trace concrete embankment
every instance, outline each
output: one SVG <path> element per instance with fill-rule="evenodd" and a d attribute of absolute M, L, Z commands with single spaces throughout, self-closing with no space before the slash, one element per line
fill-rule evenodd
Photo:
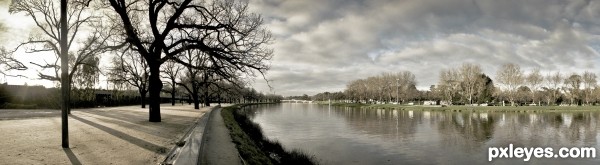
<path fill-rule="evenodd" d="M 180 142 L 185 144 L 183 146 L 175 147 L 167 157 L 167 158 L 163 164 L 185 165 L 196 164 L 200 164 L 204 165 L 208 164 L 213 165 L 231 165 L 242 164 L 242 162 L 234 143 L 233 143 L 229 134 L 229 130 L 226 128 L 221 115 L 221 108 L 217 106 L 218 107 L 211 108 L 207 115 L 202 116 L 195 125 Z"/>

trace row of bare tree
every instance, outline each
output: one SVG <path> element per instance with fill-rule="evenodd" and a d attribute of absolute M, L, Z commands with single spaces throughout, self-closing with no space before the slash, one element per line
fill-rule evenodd
<path fill-rule="evenodd" d="M 502 96 L 513 105 L 517 101 L 521 103 L 533 103 L 540 105 L 543 101 L 547 105 L 553 105 L 564 103 L 571 105 L 593 104 L 600 101 L 600 90 L 597 83 L 597 75 L 592 72 L 586 71 L 582 73 L 573 73 L 564 75 L 560 72 L 548 73 L 545 76 L 541 74 L 539 69 L 535 68 L 526 75 L 517 64 L 504 64 L 498 72 L 497 75 L 497 81 L 505 88 L 497 90 L 497 95 Z"/>
<path fill-rule="evenodd" d="M 417 92 L 416 85 L 415 75 L 408 71 L 393 73 L 384 73 L 378 76 L 369 77 L 365 79 L 360 79 L 352 81 L 348 84 L 346 89 L 344 92 L 349 100 L 353 100 L 358 101 L 362 100 L 366 102 L 403 102 L 414 97 Z"/>
<path fill-rule="evenodd" d="M 229 80 L 211 72 L 211 70 L 201 70 L 179 64 L 173 61 L 167 61 L 161 71 L 161 79 L 167 86 L 163 88 L 163 92 L 171 94 L 171 104 L 175 105 L 176 98 L 183 96 L 187 96 L 194 105 L 194 109 L 199 109 L 201 102 L 206 106 L 210 106 L 210 101 L 242 102 L 269 101 L 276 102 L 280 100 L 280 96 L 268 94 L 267 95 L 257 92 L 256 90 L 244 87 L 244 82 L 237 77 L 233 77 Z M 137 56 L 131 49 L 126 49 L 117 56 L 113 57 L 112 61 L 112 65 L 109 69 L 108 80 L 112 84 L 114 89 L 121 90 L 127 90 L 133 88 L 137 89 L 141 98 L 141 106 L 145 109 L 146 102 L 145 98 L 149 89 L 149 69 L 147 64 L 144 59 Z M 185 54 L 186 61 L 195 65 L 201 65 L 207 61 L 206 55 Z"/>
<path fill-rule="evenodd" d="M 209 88 L 227 89 L 223 84 L 236 86 L 235 90 L 243 89 L 246 84 L 244 79 L 261 75 L 269 68 L 268 62 L 272 57 L 272 50 L 265 46 L 271 41 L 271 33 L 263 27 L 263 21 L 260 15 L 250 12 L 248 8 L 248 1 L 222 0 L 201 1 L 197 0 L 183 0 L 179 1 L 163 0 L 140 1 L 136 0 L 110 0 L 104 1 L 82 0 L 69 0 L 67 6 L 66 18 L 68 32 L 65 38 L 61 34 L 60 3 L 53 0 L 21 0 L 10 3 L 10 13 L 21 13 L 31 17 L 37 27 L 29 38 L 12 50 L 4 48 L 0 51 L 2 58 L 0 65 L 5 70 L 26 70 L 33 66 L 38 68 L 38 78 L 50 80 L 70 90 L 73 83 L 75 88 L 91 87 L 98 82 L 97 74 L 108 74 L 111 80 L 119 84 L 126 84 L 137 87 L 142 95 L 149 94 L 149 122 L 160 122 L 160 94 L 163 89 L 163 80 L 167 79 L 173 94 L 177 85 L 184 87 L 191 95 L 198 95 L 200 89 L 206 97 Z M 44 63 L 18 61 L 16 57 L 23 51 L 27 53 L 45 52 L 55 56 Z M 68 66 L 61 66 L 59 62 L 62 58 L 59 42 L 67 40 L 66 48 L 68 52 Z M 102 57 L 115 56 L 108 71 L 101 69 L 100 64 Z M 64 76 L 60 74 L 61 67 L 68 67 L 68 75 Z M 60 83 L 66 77 L 68 84 Z M 197 106 L 198 97 L 194 97 Z"/>
<path fill-rule="evenodd" d="M 438 83 L 430 87 L 429 91 L 417 91 L 415 77 L 410 71 L 394 73 L 385 73 L 377 76 L 351 81 L 343 92 L 326 92 L 317 94 L 312 97 L 313 100 L 345 100 L 354 102 L 373 103 L 404 103 L 408 101 L 418 101 L 431 100 L 443 104 L 479 104 L 483 103 L 503 105 L 510 103 L 511 105 L 520 104 L 551 105 L 565 104 L 576 105 L 600 103 L 600 91 L 598 87 L 596 74 L 591 72 L 575 73 L 564 75 L 559 72 L 550 72 L 544 76 L 537 67 L 526 73 L 522 70 L 519 65 L 510 63 L 503 65 L 498 69 L 494 80 L 482 72 L 481 66 L 470 63 L 464 63 L 456 68 L 444 69 L 440 71 Z"/>

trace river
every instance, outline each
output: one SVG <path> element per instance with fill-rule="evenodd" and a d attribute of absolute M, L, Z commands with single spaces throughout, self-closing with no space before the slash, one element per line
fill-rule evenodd
<path fill-rule="evenodd" d="M 532 158 L 527 162 L 520 158 L 488 160 L 488 147 L 507 147 L 512 144 L 516 147 L 552 147 L 557 153 L 560 147 L 592 147 L 599 148 L 598 119 L 600 119 L 600 112 L 546 112 L 542 113 L 524 112 L 507 112 L 503 113 L 424 111 L 368 109 L 341 107 L 332 107 L 325 105 L 293 103 L 251 106 L 246 108 L 250 118 L 261 126 L 265 135 L 270 139 L 279 141 L 287 149 L 297 149 L 314 156 L 317 161 L 322 164 L 512 164 L 600 164 L 600 154 L 595 158 Z"/>

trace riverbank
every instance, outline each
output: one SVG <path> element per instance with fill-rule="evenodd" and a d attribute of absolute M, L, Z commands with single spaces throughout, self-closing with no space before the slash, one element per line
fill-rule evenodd
<path fill-rule="evenodd" d="M 434 105 L 430 106 L 426 105 L 408 105 L 386 104 L 373 104 L 351 103 L 343 103 L 338 102 L 334 103 L 331 103 L 331 106 L 346 107 L 356 108 L 379 109 L 389 109 L 410 110 L 439 111 L 452 111 L 456 112 L 471 111 L 494 112 L 554 112 L 577 111 L 596 111 L 600 110 L 600 106 L 466 106 L 462 105 L 450 106 L 444 106 Z M 316 104 L 327 105 L 330 103 L 324 102 L 320 102 Z"/>
<path fill-rule="evenodd" d="M 245 162 L 252 165 L 253 164 L 316 164 L 310 157 L 303 153 L 293 150 L 292 151 L 286 150 L 278 142 L 267 139 L 263 134 L 259 125 L 253 122 L 245 115 L 239 112 L 241 107 L 255 104 L 245 104 L 241 105 L 236 105 L 228 107 L 222 109 L 221 114 L 227 128 L 229 129 L 231 137 L 235 144 L 238 151 Z"/>
<path fill-rule="evenodd" d="M 69 131 L 70 149 L 61 148 L 61 125 L 60 116 L 30 115 L 15 117 L 11 114 L 5 119 L 4 114 L 0 109 L 0 132 L 4 135 L 0 137 L 0 145 L 2 149 L 0 153 L 0 160 L 6 164 L 157 164 L 163 161 L 168 152 L 186 132 L 193 123 L 209 109 L 194 110 L 192 105 L 174 106 L 163 104 L 161 108 L 162 123 L 148 123 L 148 109 L 143 109 L 138 106 L 84 109 L 74 109 L 69 117 Z M 37 110 L 27 110 L 22 113 L 33 113 Z"/>

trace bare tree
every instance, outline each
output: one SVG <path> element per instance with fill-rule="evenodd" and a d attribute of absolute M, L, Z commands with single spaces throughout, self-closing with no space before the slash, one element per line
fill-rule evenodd
<path fill-rule="evenodd" d="M 195 110 L 200 108 L 199 92 L 200 88 L 205 84 L 202 83 L 203 77 L 202 70 L 195 69 L 195 68 L 191 66 L 203 66 L 207 65 L 208 61 L 207 55 L 202 52 L 191 50 L 187 50 L 185 54 L 180 56 L 186 63 L 191 64 L 185 67 L 184 77 L 182 78 L 180 82 L 175 82 L 184 88 L 192 98 Z"/>
<path fill-rule="evenodd" d="M 176 2 L 161 0 L 140 1 L 132 0 L 108 0 L 109 5 L 113 8 L 119 18 L 118 24 L 122 25 L 127 35 L 127 41 L 133 45 L 138 52 L 146 61 L 150 69 L 150 107 L 149 122 L 161 122 L 160 112 L 159 95 L 162 88 L 160 77 L 160 67 L 166 60 L 173 60 L 185 66 L 191 66 L 197 69 L 207 69 L 201 66 L 195 66 L 174 57 L 189 50 L 201 51 L 208 55 L 211 62 L 218 68 L 222 66 L 232 66 L 227 68 L 235 68 L 236 73 L 244 73 L 254 77 L 255 70 L 262 74 L 270 67 L 265 63 L 272 57 L 272 51 L 264 47 L 271 39 L 270 33 L 262 28 L 263 22 L 261 16 L 248 12 L 248 1 L 219 0 L 209 1 L 202 1 L 184 0 Z M 230 71 L 219 71 L 214 73 L 226 77 L 233 75 Z"/>
<path fill-rule="evenodd" d="M 398 87 L 399 91 L 400 95 L 399 96 L 402 103 L 408 99 L 412 99 L 416 97 L 415 94 L 416 87 L 417 83 L 415 77 L 415 76 L 412 72 L 408 71 L 402 71 L 396 73 L 395 78 L 391 77 L 389 81 L 391 82 L 395 79 L 399 81 Z M 387 92 L 391 92 L 394 90 L 390 90 Z"/>
<path fill-rule="evenodd" d="M 600 102 L 600 88 L 597 87 L 592 89 L 592 95 L 591 93 L 593 100 L 593 102 L 598 103 L 596 102 Z"/>
<path fill-rule="evenodd" d="M 381 75 L 369 77 L 365 79 L 354 80 L 347 84 L 344 94 L 346 98 L 356 102 L 380 102 L 378 103 L 392 102 L 392 98 L 396 98 L 397 102 L 403 102 L 410 99 L 417 98 L 416 85 L 415 75 L 408 71 L 400 71 L 402 72 L 390 73 L 382 73 Z"/>
<path fill-rule="evenodd" d="M 460 76 L 459 72 L 453 69 L 450 69 L 446 70 L 441 70 L 440 72 L 440 76 L 438 84 L 438 89 L 439 87 L 444 96 L 443 97 L 448 104 L 450 105 L 453 103 L 454 99 L 457 95 L 459 90 L 460 90 Z"/>
<path fill-rule="evenodd" d="M 62 86 L 66 87 L 64 93 L 69 95 L 73 78 L 81 67 L 80 66 L 87 65 L 89 69 L 99 70 L 94 62 L 93 58 L 100 54 L 117 49 L 123 46 L 123 42 L 115 42 L 111 36 L 119 30 L 110 24 L 104 24 L 99 15 L 88 8 L 89 3 L 83 3 L 80 1 L 69 1 L 69 9 L 65 16 L 66 23 L 68 24 L 66 29 L 63 29 L 69 33 L 61 33 L 60 12 L 60 4 L 50 0 L 23 0 L 12 2 L 9 9 L 10 13 L 24 13 L 32 18 L 41 35 L 31 35 L 28 40 L 18 45 L 13 52 L 23 47 L 27 53 L 50 52 L 55 55 L 54 61 L 42 63 L 30 63 L 39 67 L 43 70 L 37 74 L 39 78 L 57 82 Z M 59 62 L 69 65 L 64 71 L 64 76 L 61 72 L 61 66 Z M 58 45 L 64 37 L 66 43 L 63 49 Z M 68 52 L 68 56 L 63 59 L 61 55 L 61 51 Z M 55 74 L 46 74 L 42 71 L 50 69 Z M 78 35 L 82 30 L 86 31 L 87 35 Z M 68 103 L 70 99 L 68 96 L 64 98 Z M 66 108 L 69 114 L 70 109 Z M 75 47 L 75 51 L 70 49 Z M 64 77 L 66 80 L 62 81 Z"/>
<path fill-rule="evenodd" d="M 367 102 L 368 100 L 368 96 L 366 80 L 364 79 L 360 79 L 352 81 L 346 85 L 346 88 L 344 92 L 349 98 L 355 102 Z"/>
<path fill-rule="evenodd" d="M 222 94 L 227 93 L 231 93 L 235 92 L 234 90 L 238 90 L 243 88 L 247 84 L 240 79 L 236 79 L 236 77 L 231 77 L 227 80 L 225 77 L 221 77 L 217 75 L 211 74 L 210 70 L 205 70 L 202 77 L 203 77 L 202 81 L 203 87 L 203 97 L 204 101 L 203 101 L 205 106 L 210 106 L 210 98 L 218 99 L 217 100 L 220 105 L 220 99 Z"/>
<path fill-rule="evenodd" d="M 481 69 L 479 65 L 468 63 L 464 63 L 459 69 L 459 73 L 462 83 L 464 86 L 463 90 L 465 95 L 466 99 L 469 100 L 469 104 L 473 104 L 473 96 L 475 93 L 476 86 L 477 82 L 476 80 L 478 79 L 481 74 Z"/>
<path fill-rule="evenodd" d="M 113 66 L 110 69 L 109 77 L 109 81 L 120 83 L 126 83 L 132 86 L 137 88 L 140 95 L 141 101 L 141 108 L 146 108 L 146 96 L 148 92 L 149 80 L 149 69 L 147 64 L 145 60 L 136 52 L 128 48 L 121 50 L 118 56 L 115 56 L 112 61 Z"/>
<path fill-rule="evenodd" d="M 88 58 L 84 61 L 85 65 L 78 65 L 77 70 L 72 77 L 72 84 L 71 88 L 75 89 L 71 93 L 74 101 L 95 101 L 95 85 L 98 84 L 101 71 L 97 68 L 99 68 L 100 58 L 96 56 Z"/>
<path fill-rule="evenodd" d="M 546 82 L 548 85 L 549 90 L 551 91 L 552 97 L 550 100 L 552 100 L 552 102 L 555 102 L 558 97 L 557 95 L 560 94 L 560 85 L 561 85 L 563 81 L 563 77 L 560 72 L 555 72 L 554 74 L 550 74 L 550 73 L 547 75 Z M 549 102 L 548 104 L 550 104 Z"/>
<path fill-rule="evenodd" d="M 573 73 L 573 74 L 564 80 L 564 85 L 563 89 L 565 92 L 565 93 L 570 100 L 570 104 L 572 105 L 576 100 L 576 103 L 579 102 L 580 96 L 580 91 L 582 80 L 581 76 L 575 73 Z"/>
<path fill-rule="evenodd" d="M 584 98 L 587 104 L 589 105 L 591 100 L 592 100 L 593 94 L 593 89 L 591 88 L 596 88 L 597 82 L 597 77 L 595 73 L 591 72 L 585 71 L 582 78 L 583 78 L 584 90 Z"/>
<path fill-rule="evenodd" d="M 28 69 L 23 63 L 14 58 L 13 54 L 9 51 L 3 48 L 0 48 L 0 74 L 10 76 L 19 76 L 17 75 L 9 74 L 4 71 L 15 70 L 24 70 Z"/>
<path fill-rule="evenodd" d="M 0 22 L 0 40 L 3 38 L 1 38 L 4 32 L 6 32 L 6 26 L 4 22 Z M 9 4 L 10 1 L 8 0 L 0 0 L 0 6 L 4 6 Z"/>
<path fill-rule="evenodd" d="M 168 79 L 167 85 L 168 83 L 170 87 L 170 89 L 169 93 L 171 94 L 171 103 L 173 107 L 175 104 L 175 100 L 177 88 L 176 89 L 178 80 L 179 82 L 181 72 L 183 69 L 183 67 L 172 61 L 167 61 L 165 65 L 162 66 L 164 66 L 163 71 L 164 75 L 163 78 Z"/>
<path fill-rule="evenodd" d="M 517 94 L 517 88 L 523 84 L 524 78 L 523 73 L 518 65 L 510 63 L 508 64 L 504 64 L 497 72 L 496 76 L 497 82 L 503 84 L 507 91 L 507 93 L 510 103 L 511 101 L 511 106 L 514 106 L 515 98 Z"/>
<path fill-rule="evenodd" d="M 532 72 L 527 75 L 526 80 L 527 84 L 528 84 L 531 91 L 532 99 L 534 103 L 535 101 L 535 94 L 538 90 L 539 87 L 544 80 L 544 78 L 540 73 L 540 72 L 539 68 L 534 68 Z M 540 104 L 538 99 L 538 105 Z"/>
<path fill-rule="evenodd" d="M 111 34 L 119 29 L 109 24 L 105 24 L 101 22 L 99 16 L 94 14 L 84 3 L 77 1 L 70 1 L 69 4 L 70 9 L 68 13 L 68 43 L 67 48 L 71 57 L 69 61 L 69 80 L 73 77 L 82 65 L 87 65 L 93 68 L 98 69 L 94 64 L 95 60 L 91 60 L 100 54 L 120 48 L 124 44 L 114 42 Z M 59 44 L 60 38 L 59 13 L 57 13 L 59 6 L 55 1 L 49 0 L 22 0 L 13 2 L 10 7 L 10 12 L 15 13 L 24 13 L 31 17 L 35 23 L 37 28 L 41 31 L 41 35 L 33 35 L 26 41 L 21 44 L 15 49 L 24 48 L 27 53 L 46 52 L 52 52 L 55 56 L 55 61 L 40 64 L 36 63 L 31 63 L 44 69 L 52 69 L 55 74 L 50 75 L 39 72 L 39 78 L 54 81 L 58 81 L 61 79 L 60 74 L 60 65 L 57 63 L 61 60 Z M 84 28 L 87 35 L 78 35 Z M 71 51 L 72 46 L 76 49 Z"/>

